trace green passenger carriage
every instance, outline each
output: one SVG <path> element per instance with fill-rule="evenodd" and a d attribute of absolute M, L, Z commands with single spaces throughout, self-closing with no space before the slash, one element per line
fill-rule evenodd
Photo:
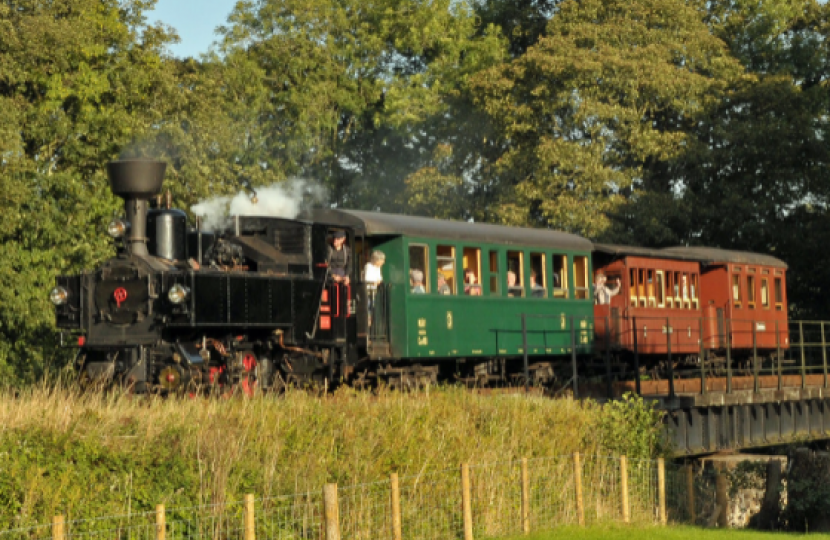
<path fill-rule="evenodd" d="M 536 383 L 550 380 L 557 357 L 571 359 L 572 324 L 581 348 L 577 352 L 590 352 L 593 339 L 593 302 L 591 258 L 592 243 L 580 236 L 551 230 L 529 229 L 350 210 L 315 211 L 315 220 L 342 226 L 353 231 L 354 281 L 362 291 L 361 271 L 374 249 L 386 254 L 382 273 L 384 282 L 370 311 L 366 302 L 357 302 L 359 355 L 380 366 L 376 375 L 387 380 L 411 375 L 417 377 L 417 370 L 408 372 L 405 366 L 414 366 L 444 380 L 448 375 L 478 384 L 501 381 L 514 383 L 522 372 L 524 350 L 521 314 L 526 315 L 528 350 Z M 423 293 L 413 291 L 412 275 L 423 274 Z M 468 270 L 476 283 L 464 282 Z M 367 308 L 367 316 L 363 318 L 361 304 Z"/>

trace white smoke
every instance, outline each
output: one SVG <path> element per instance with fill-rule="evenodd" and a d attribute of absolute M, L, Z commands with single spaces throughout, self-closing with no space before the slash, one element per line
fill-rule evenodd
<path fill-rule="evenodd" d="M 206 231 L 218 231 L 227 229 L 231 226 L 230 216 L 260 216 L 293 219 L 301 212 L 304 203 L 321 202 L 326 198 L 325 189 L 307 180 L 295 178 L 279 184 L 255 188 L 256 196 L 250 190 L 243 190 L 233 196 L 220 196 L 201 201 L 191 207 L 192 214 L 202 217 L 202 228 Z"/>

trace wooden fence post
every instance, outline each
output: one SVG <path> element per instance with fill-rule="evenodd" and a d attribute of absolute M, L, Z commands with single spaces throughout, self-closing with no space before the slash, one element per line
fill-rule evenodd
<path fill-rule="evenodd" d="M 621 494 L 622 518 L 624 523 L 629 523 L 630 519 L 629 510 L 630 512 L 629 500 L 628 477 L 627 459 L 624 455 L 620 457 L 620 478 Z"/>
<path fill-rule="evenodd" d="M 156 506 L 156 540 L 165 540 L 166 534 L 166 522 L 165 507 L 162 503 Z"/>
<path fill-rule="evenodd" d="M 339 505 L 338 500 L 337 487 L 337 483 L 329 483 L 324 486 L 323 491 L 324 515 L 324 520 L 325 540 L 340 540 Z"/>
<path fill-rule="evenodd" d="M 65 540 L 64 520 L 64 516 L 54 516 L 52 522 L 52 540 Z"/>
<path fill-rule="evenodd" d="M 585 525 L 583 501 L 581 464 L 579 451 L 574 454 L 574 480 L 576 504 L 576 510 L 578 523 L 581 527 Z"/>
<path fill-rule="evenodd" d="M 244 497 L 244 540 L 255 540 L 255 513 L 254 494 L 246 494 Z"/>
<path fill-rule="evenodd" d="M 465 463 L 461 465 L 462 502 L 464 540 L 474 540 L 473 531 L 471 492 L 469 470 L 469 466 Z"/>
<path fill-rule="evenodd" d="M 692 525 L 694 525 L 696 520 L 696 506 L 695 495 L 694 474 L 692 465 L 690 464 L 685 467 L 687 498 L 687 509 L 689 516 L 689 520 Z"/>
<path fill-rule="evenodd" d="M 659 509 L 659 519 L 661 524 L 664 525 L 667 523 L 666 506 L 666 494 L 665 471 L 665 462 L 664 458 L 658 458 L 658 487 Z"/>
<path fill-rule="evenodd" d="M 528 461 L 526 458 L 522 458 L 521 463 L 521 503 L 522 525 L 522 530 L 524 534 L 530 534 L 530 493 L 529 482 Z"/>
<path fill-rule="evenodd" d="M 399 481 L 397 473 L 391 473 L 390 478 L 391 500 L 391 507 L 392 517 L 391 521 L 392 529 L 392 536 L 393 540 L 402 540 L 402 526 L 400 502 Z"/>

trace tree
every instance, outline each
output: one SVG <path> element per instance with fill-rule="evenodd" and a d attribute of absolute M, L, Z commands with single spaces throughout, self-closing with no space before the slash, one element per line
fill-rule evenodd
<path fill-rule="evenodd" d="M 493 164 L 496 188 L 491 204 L 492 212 L 506 223 L 551 226 L 595 237 L 609 230 L 609 219 L 635 190 L 644 170 L 678 155 L 686 142 L 686 133 L 697 111 L 716 101 L 729 82 L 739 76 L 740 66 L 702 21 L 704 13 L 688 4 L 672 0 L 606 1 L 564 1 L 539 42 L 508 65 L 494 67 L 478 75 L 473 86 L 476 103 L 490 114 L 497 126 L 499 153 Z"/>
<path fill-rule="evenodd" d="M 143 26 L 142 11 L 153 3 L 148 0 L 62 0 L 51 2 L 20 0 L 0 3 L 0 200 L 5 210 L 0 216 L 0 259 L 5 263 L 0 271 L 0 285 L 4 292 L 0 308 L 0 374 L 5 382 L 33 378 L 43 371 L 45 363 L 55 361 L 53 313 L 47 298 L 56 274 L 89 266 L 109 252 L 102 228 L 119 204 L 107 189 L 102 166 L 119 155 L 121 149 L 155 127 L 165 117 L 165 93 L 175 86 L 168 66 L 161 56 L 163 45 L 173 38 L 163 28 Z"/>
<path fill-rule="evenodd" d="M 464 81 L 482 66 L 503 55 L 504 44 L 494 33 L 478 30 L 472 10 L 466 3 L 443 0 L 436 2 L 385 0 L 368 4 L 359 0 L 264 0 L 239 3 L 223 33 L 223 50 L 228 66 L 243 66 L 255 75 L 244 93 L 257 107 L 260 150 L 259 159 L 267 168 L 281 167 L 287 173 L 321 180 L 330 188 L 333 201 L 348 207 L 389 208 L 404 188 L 403 178 L 423 165 L 436 141 L 422 131 L 423 121 L 448 113 L 447 98 L 457 94 Z"/>
<path fill-rule="evenodd" d="M 827 82 L 830 75 L 830 7 L 810 0 L 768 0 L 764 2 L 709 3 L 709 24 L 746 68 L 747 76 L 735 80 L 720 100 L 714 101 L 697 114 L 682 152 L 676 158 L 646 172 L 642 196 L 619 212 L 619 238 L 659 245 L 683 243 L 708 245 L 774 254 L 789 263 L 789 297 L 794 316 L 827 317 L 829 293 L 817 273 L 826 250 L 821 228 L 826 221 L 830 190 L 830 88 Z"/>

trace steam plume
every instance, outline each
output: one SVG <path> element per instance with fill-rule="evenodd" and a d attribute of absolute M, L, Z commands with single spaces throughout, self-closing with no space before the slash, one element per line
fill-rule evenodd
<path fill-rule="evenodd" d="M 251 200 L 253 193 L 243 190 L 233 196 L 220 196 L 201 201 L 191 207 L 192 214 L 203 217 L 203 228 L 207 231 L 215 231 L 227 229 L 230 225 L 229 216 L 263 216 L 268 217 L 295 218 L 303 209 L 303 205 L 325 200 L 325 188 L 303 179 L 292 179 L 285 182 L 265 187 L 256 187 L 255 203 Z"/>

